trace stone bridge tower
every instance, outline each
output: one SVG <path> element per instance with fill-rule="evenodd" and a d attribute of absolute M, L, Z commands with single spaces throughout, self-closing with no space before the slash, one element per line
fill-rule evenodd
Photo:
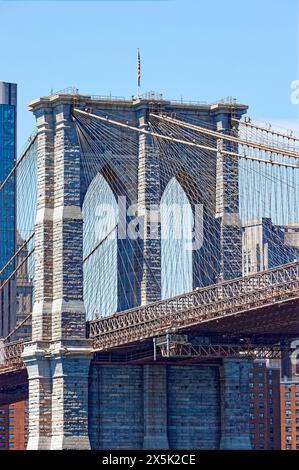
<path fill-rule="evenodd" d="M 83 296 L 83 229 L 82 206 L 85 194 L 94 175 L 84 173 L 79 143 L 72 112 L 73 108 L 89 109 L 92 113 L 105 116 L 141 127 L 147 124 L 148 115 L 153 106 L 152 101 L 140 99 L 130 101 L 98 99 L 90 96 L 61 94 L 41 98 L 30 103 L 30 109 L 36 117 L 38 132 L 38 201 L 35 231 L 35 300 L 32 315 L 32 342 L 26 345 L 23 356 L 28 370 L 29 389 L 30 430 L 28 449 L 86 449 L 103 445 L 97 443 L 97 413 L 91 409 L 99 399 L 92 390 L 99 379 L 103 390 L 109 391 L 113 385 L 114 376 L 109 367 L 99 370 L 90 365 L 92 350 L 90 342 L 86 337 L 86 323 Z M 232 259 L 237 260 L 234 274 L 228 268 L 225 255 L 217 261 L 219 267 L 218 276 L 211 275 L 203 264 L 202 253 L 211 251 L 211 242 L 207 236 L 200 251 L 193 254 L 193 287 L 236 276 L 241 265 L 241 234 L 238 216 L 238 191 L 230 191 L 237 188 L 237 164 L 221 157 L 221 142 L 219 142 L 219 155 L 215 160 L 213 202 L 213 214 L 204 214 L 204 230 L 218 233 L 217 239 L 224 253 L 228 249 Z M 177 443 L 174 431 L 169 431 L 170 443 L 167 437 L 167 414 L 171 405 L 167 405 L 167 387 L 175 386 L 177 373 L 174 369 L 168 372 L 164 366 L 144 366 L 140 369 L 129 369 L 143 385 L 142 412 L 143 437 L 136 440 L 136 446 L 142 441 L 145 448 L 164 448 Z M 158 158 L 150 136 L 140 135 L 138 142 L 139 150 L 134 157 L 136 186 L 128 188 L 125 178 L 126 170 L 120 163 L 102 169 L 106 176 L 114 175 L 109 183 L 114 192 L 113 177 L 118 178 L 130 203 L 137 203 L 142 218 L 151 204 L 158 204 L 168 181 L 162 179 L 157 162 Z M 221 390 L 217 399 L 221 408 L 222 434 L 213 440 L 224 448 L 235 446 L 248 447 L 248 431 L 242 417 L 246 404 L 242 398 L 234 400 L 234 394 L 243 392 L 247 366 L 239 361 L 224 361 L 218 380 Z M 161 295 L 161 243 L 158 236 L 154 241 L 147 238 L 147 222 L 142 243 L 143 271 L 139 273 L 139 283 L 133 285 L 125 278 L 118 292 L 118 309 L 123 310 L 138 304 L 143 304 L 157 300 Z M 238 119 L 246 110 L 246 106 L 235 104 L 198 105 L 176 104 L 162 100 L 154 105 L 177 116 L 195 117 L 208 124 L 215 124 L 224 133 L 230 131 L 232 114 Z M 185 168 L 185 174 L 191 173 L 196 202 L 204 203 L 205 191 L 201 184 L 204 168 Z M 119 275 L 124 276 L 123 265 L 127 256 L 136 256 L 123 239 L 118 246 Z M 193 367 L 188 373 L 206 381 L 205 371 L 196 374 Z M 230 420 L 233 414 L 238 423 L 234 430 Z M 206 368 L 209 378 L 217 376 Z M 211 227 L 212 215 L 215 221 Z"/>

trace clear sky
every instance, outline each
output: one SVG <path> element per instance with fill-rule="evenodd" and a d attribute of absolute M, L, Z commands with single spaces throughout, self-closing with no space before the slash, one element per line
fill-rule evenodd
<path fill-rule="evenodd" d="M 0 1 L 0 80 L 17 82 L 19 86 L 19 146 L 23 145 L 34 126 L 34 121 L 25 105 L 32 99 L 72 85 L 78 87 L 80 92 L 130 97 L 136 92 L 136 47 L 141 49 L 142 82 L 141 91 L 155 90 L 163 93 L 165 98 L 207 101 L 213 101 L 231 95 L 250 106 L 250 115 L 258 118 L 278 121 L 282 124 L 294 123 L 298 116 L 298 105 L 291 104 L 290 97 L 291 92 L 290 83 L 299 78 L 297 57 L 298 53 L 298 0 L 233 0 L 105 1 Z"/>

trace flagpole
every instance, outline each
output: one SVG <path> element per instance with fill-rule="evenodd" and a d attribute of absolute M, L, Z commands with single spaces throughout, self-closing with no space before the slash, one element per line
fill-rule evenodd
<path fill-rule="evenodd" d="M 140 56 L 140 51 L 138 47 L 137 52 L 137 99 L 139 98 L 140 94 L 140 83 L 141 73 Z"/>

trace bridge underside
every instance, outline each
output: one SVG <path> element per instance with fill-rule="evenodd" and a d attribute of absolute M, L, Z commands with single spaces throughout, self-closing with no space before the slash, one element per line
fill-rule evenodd
<path fill-rule="evenodd" d="M 264 339 L 277 340 L 278 337 L 291 338 L 296 337 L 299 333 L 299 298 L 294 298 L 274 305 L 270 304 L 247 311 L 242 311 L 236 314 L 226 315 L 222 318 L 212 319 L 201 323 L 190 330 L 195 329 L 198 333 L 202 333 L 206 335 L 214 335 L 225 334 L 225 335 L 242 337 L 246 336 L 251 337 L 261 337 Z"/>
<path fill-rule="evenodd" d="M 28 399 L 28 376 L 27 371 L 24 367 L 23 369 L 18 370 L 1 374 L 0 387 L 0 406 L 4 405 L 8 405 L 16 402 Z"/>

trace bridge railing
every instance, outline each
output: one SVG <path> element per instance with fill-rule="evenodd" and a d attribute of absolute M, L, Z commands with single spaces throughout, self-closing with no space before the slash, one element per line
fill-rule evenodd
<path fill-rule="evenodd" d="M 125 311 L 97 320 L 91 321 L 89 325 L 89 336 L 93 341 L 95 350 L 105 350 L 122 344 L 126 344 L 152 337 L 180 328 L 185 328 L 232 314 L 282 302 L 294 298 L 299 299 L 299 262 L 297 261 L 283 266 L 234 280 L 228 281 L 208 287 L 197 289 L 189 293 L 179 295 L 175 297 Z M 25 367 L 21 356 L 24 348 L 24 342 L 18 341 L 0 344 L 0 373 Z"/>
<path fill-rule="evenodd" d="M 0 372 L 4 372 L 25 367 L 22 359 L 21 355 L 24 349 L 24 341 L 17 341 L 9 343 L 2 343 L 0 346 Z"/>
<path fill-rule="evenodd" d="M 191 292 L 144 306 L 138 307 L 90 322 L 90 338 L 94 338 L 94 347 L 99 350 L 148 338 L 172 329 L 187 327 L 228 315 L 280 302 L 299 296 L 299 262 L 297 261 L 289 264 L 234 280 L 228 281 L 204 288 L 197 289 Z"/>

